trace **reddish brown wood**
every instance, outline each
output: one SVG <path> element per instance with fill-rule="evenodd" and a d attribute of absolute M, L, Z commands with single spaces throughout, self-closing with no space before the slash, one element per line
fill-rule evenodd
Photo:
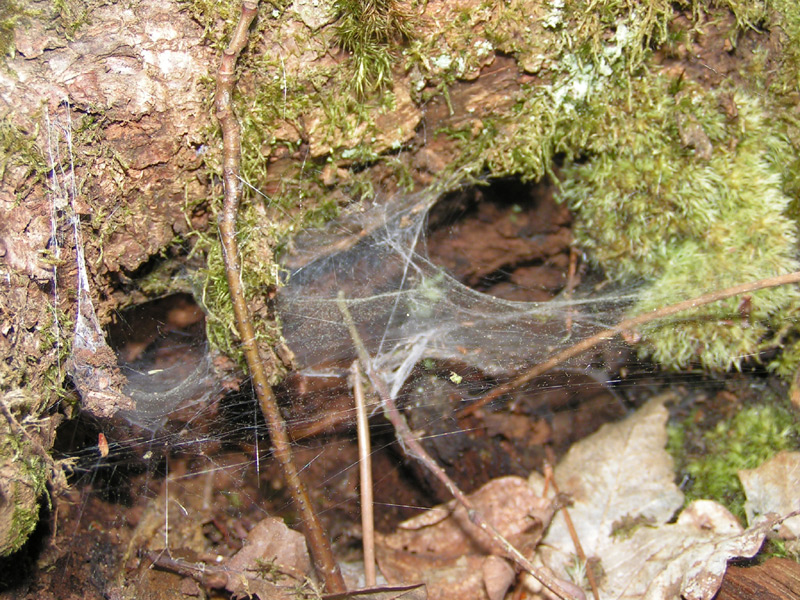
<path fill-rule="evenodd" d="M 800 600 L 800 564 L 791 560 L 782 558 L 773 558 L 760 565 L 749 567 L 742 567 L 732 566 L 728 568 L 721 587 L 715 600 Z"/>

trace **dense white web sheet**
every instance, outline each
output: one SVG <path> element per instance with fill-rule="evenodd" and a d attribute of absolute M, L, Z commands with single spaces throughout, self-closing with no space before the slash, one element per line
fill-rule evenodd
<path fill-rule="evenodd" d="M 355 359 L 353 344 L 336 303 L 337 293 L 343 291 L 357 327 L 375 364 L 396 396 L 415 365 L 425 359 L 456 362 L 481 371 L 486 377 L 503 378 L 519 372 L 561 349 L 618 321 L 622 308 L 633 297 L 559 300 L 542 303 L 513 302 L 486 295 L 465 286 L 427 259 L 425 233 L 428 212 L 437 198 L 429 192 L 372 205 L 363 212 L 354 212 L 328 225 L 324 231 L 307 231 L 297 237 L 283 260 L 290 274 L 286 286 L 279 291 L 277 304 L 285 338 L 294 352 L 300 367 L 308 374 L 324 373 L 326 367 Z M 571 367 L 584 367 L 579 358 Z"/>

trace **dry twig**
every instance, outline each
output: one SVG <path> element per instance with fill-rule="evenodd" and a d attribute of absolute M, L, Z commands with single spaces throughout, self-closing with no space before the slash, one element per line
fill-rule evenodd
<path fill-rule="evenodd" d="M 595 600 L 600 600 L 597 581 L 593 570 L 589 564 L 576 530 L 566 505 L 562 505 L 561 509 L 568 531 L 575 547 L 576 553 L 579 559 L 586 567 L 586 576 L 588 580 Z M 555 457 L 552 448 L 546 446 L 545 476 L 547 480 L 552 486 L 557 499 L 560 494 L 553 472 L 553 465 L 555 465 Z"/>
<path fill-rule="evenodd" d="M 358 361 L 354 361 L 351 370 L 354 394 L 357 412 L 357 426 L 360 474 L 360 489 L 362 532 L 364 559 L 365 583 L 366 588 L 374 587 L 376 583 L 374 528 L 371 457 L 371 449 L 369 431 L 363 387 Z"/>
<path fill-rule="evenodd" d="M 217 77 L 216 94 L 216 115 L 221 127 L 223 139 L 223 166 L 224 202 L 218 223 L 227 279 L 229 285 L 237 327 L 257 397 L 269 429 L 275 456 L 280 464 L 296 507 L 301 515 L 310 551 L 317 571 L 329 592 L 345 592 L 346 588 L 326 535 L 311 503 L 293 460 L 285 423 L 281 415 L 273 392 L 268 382 L 256 341 L 240 275 L 240 260 L 235 234 L 236 220 L 241 191 L 240 185 L 241 131 L 231 104 L 231 97 L 236 82 L 235 65 L 239 55 L 246 45 L 249 28 L 257 13 L 257 2 L 243 2 L 241 15 L 228 46 L 224 51 Z"/>
<path fill-rule="evenodd" d="M 631 331 L 644 324 L 731 297 L 773 287 L 800 282 L 800 271 L 751 282 L 712 292 L 671 305 L 622 321 L 617 325 L 583 340 L 556 354 L 547 360 L 533 367 L 510 382 L 497 386 L 473 403 L 457 412 L 455 417 L 459 418 L 473 413 L 493 400 L 525 384 L 567 360 L 578 355 L 602 342 L 625 332 Z"/>
<path fill-rule="evenodd" d="M 354 344 L 360 361 L 381 401 L 385 416 L 392 423 L 399 441 L 405 452 L 416 459 L 426 468 L 447 488 L 450 493 L 467 511 L 470 521 L 479 527 L 491 537 L 514 563 L 523 570 L 529 573 L 552 592 L 563 600 L 586 600 L 583 592 L 571 584 L 558 580 L 548 572 L 534 566 L 522 553 L 500 534 L 494 526 L 488 522 L 456 484 L 426 451 L 414 436 L 404 417 L 399 411 L 384 381 L 375 370 L 345 301 L 344 294 L 340 290 L 337 301 L 339 309 L 342 314 Z"/>

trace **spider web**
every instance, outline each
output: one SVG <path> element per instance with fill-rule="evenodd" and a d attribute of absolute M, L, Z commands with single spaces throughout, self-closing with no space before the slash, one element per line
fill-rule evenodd
<path fill-rule="evenodd" d="M 510 302 L 468 288 L 428 258 L 429 213 L 440 197 L 434 189 L 414 195 L 400 195 L 351 212 L 322 228 L 300 232 L 282 259 L 288 277 L 277 298 L 276 309 L 303 378 L 327 382 L 320 390 L 298 395 L 289 384 L 278 390 L 287 409 L 289 429 L 300 429 L 324 416 L 349 421 L 353 414 L 352 399 L 344 372 L 357 355 L 336 302 L 341 291 L 378 372 L 385 378 L 393 396 L 410 408 L 414 429 L 425 430 L 424 441 L 461 451 L 474 443 L 467 430 L 448 429 L 453 417 L 439 401 L 457 387 L 465 400 L 486 390 L 492 382 L 507 380 L 553 353 L 617 321 L 630 296 L 621 294 L 597 300 L 579 296 L 544 303 Z M 137 406 L 119 413 L 127 425 L 112 427 L 94 422 L 68 423 L 60 433 L 59 451 L 75 459 L 75 480 L 90 484 L 77 503 L 62 510 L 73 518 L 65 529 L 74 539 L 73 562 L 81 564 L 85 542 L 92 545 L 97 536 L 84 528 L 95 519 L 131 535 L 131 544 L 168 553 L 197 545 L 198 524 L 214 516 L 217 523 L 254 522 L 270 514 L 290 514 L 290 502 L 281 486 L 258 407 L 246 389 L 231 394 L 232 382 L 221 379 L 206 339 L 171 327 L 163 316 L 157 317 L 158 342 L 135 351 L 118 341 L 111 344 L 127 382 L 124 392 Z M 326 504 L 320 512 L 331 523 L 352 521 L 348 515 L 358 510 L 353 490 L 357 461 L 350 430 L 343 445 L 330 447 L 325 439 L 297 439 L 294 444 L 295 460 Z M 433 503 L 431 497 L 399 490 L 390 470 L 401 471 L 404 463 L 392 449 L 393 435 L 377 415 L 372 422 L 375 458 L 385 462 L 376 469 L 377 504 L 408 517 Z M 598 385 L 575 375 L 539 387 L 582 389 Z M 141 506 L 146 516 L 134 532 L 127 531 L 125 506 Z M 131 312 L 120 319 L 131 332 L 146 328 L 141 316 Z M 591 355 L 576 360 L 564 368 L 586 373 Z M 463 384 L 435 374 L 435 370 L 464 374 Z M 210 526 L 208 547 L 228 548 L 213 538 L 219 532 Z M 322 410 L 304 412 L 296 407 L 320 402 Z M 438 365 L 436 369 L 420 369 L 428 360 Z M 316 467 L 328 463 L 323 476 Z M 109 446 L 104 451 L 99 433 Z M 146 534 L 149 542 L 135 541 Z"/>
<path fill-rule="evenodd" d="M 586 411 L 619 418 L 626 410 L 619 397 L 607 390 L 608 374 L 597 368 L 597 355 L 582 356 L 563 366 L 560 374 L 530 383 L 516 398 L 520 411 L 491 408 L 478 425 L 459 423 L 452 417 L 460 402 L 466 402 L 562 349 L 618 321 L 635 291 L 591 298 L 593 290 L 546 302 L 512 302 L 470 289 L 428 258 L 429 217 L 440 196 L 430 191 L 375 203 L 317 229 L 299 233 L 281 260 L 288 277 L 275 304 L 287 345 L 294 351 L 300 376 L 320 386 L 284 384 L 276 389 L 285 406 L 289 431 L 330 431 L 308 428 L 325 419 L 338 423 L 335 436 L 295 437 L 292 452 L 340 556 L 358 512 L 358 460 L 354 441 L 352 396 L 345 373 L 357 354 L 336 301 L 341 291 L 376 368 L 404 410 L 412 427 L 441 463 L 450 467 L 488 451 L 495 457 L 480 466 L 479 476 L 528 472 L 537 466 L 535 426 L 551 417 L 582 414 L 578 405 L 588 399 Z M 107 456 L 98 448 L 98 431 L 76 432 L 70 451 L 87 490 L 70 512 L 71 564 L 81 564 L 84 545 L 104 535 L 87 530 L 87 523 L 106 520 L 110 529 L 122 531 L 135 551 L 178 556 L 187 549 L 204 548 L 228 553 L 254 523 L 270 515 L 293 515 L 257 404 L 246 388 L 234 394 L 215 368 L 215 356 L 203 336 L 172 328 L 162 312 L 155 319 L 160 341 L 143 349 L 112 341 L 127 381 L 126 393 L 136 401 L 137 409 L 122 414 L 130 426 L 127 431 L 104 430 L 110 447 Z M 436 490 L 425 489 L 424 475 L 411 473 L 395 444 L 393 430 L 375 413 L 371 423 L 378 528 L 385 531 L 437 501 Z M 505 456 L 511 440 L 498 423 L 508 418 L 526 421 L 519 454 Z M 121 318 L 133 332 L 145 328 L 141 316 L 131 312 Z M 130 514 L 125 505 L 138 507 L 144 515 L 135 529 L 125 524 Z M 135 585 L 150 584 L 146 568 L 139 569 Z M 465 486 L 484 483 L 467 469 Z"/>
<path fill-rule="evenodd" d="M 515 302 L 484 294 L 464 285 L 428 259 L 425 233 L 428 214 L 438 196 L 427 192 L 373 205 L 364 212 L 355 212 L 319 231 L 308 231 L 298 236 L 283 260 L 290 277 L 279 293 L 277 306 L 285 337 L 303 372 L 310 376 L 326 374 L 326 367 L 354 360 L 355 350 L 337 305 L 337 294 L 343 293 L 357 327 L 374 362 L 396 398 L 416 364 L 426 360 L 463 365 L 493 379 L 505 379 L 541 361 L 557 351 L 617 322 L 624 306 L 632 301 L 632 294 L 618 294 L 613 297 L 557 299 L 547 302 Z M 564 368 L 586 368 L 588 358 L 578 358 Z"/>

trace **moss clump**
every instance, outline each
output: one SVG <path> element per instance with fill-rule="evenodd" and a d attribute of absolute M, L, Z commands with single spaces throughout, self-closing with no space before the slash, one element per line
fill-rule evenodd
<path fill-rule="evenodd" d="M 582 122 L 594 134 L 587 148 L 592 154 L 587 162 L 570 164 L 565 170 L 561 197 L 578 213 L 576 236 L 580 244 L 589 249 L 593 259 L 613 280 L 647 282 L 631 312 L 645 313 L 680 300 L 744 282 L 782 274 L 796 269 L 796 226 L 786 215 L 791 199 L 783 193 L 780 166 L 790 154 L 790 148 L 780 136 L 761 102 L 746 94 L 724 95 L 689 86 L 678 86 L 657 78 L 645 79 L 627 91 L 628 101 L 621 110 L 599 112 Z M 684 367 L 694 360 L 709 368 L 726 368 L 759 351 L 768 332 L 781 329 L 781 322 L 772 322 L 774 315 L 785 314 L 800 300 L 800 295 L 790 286 L 753 293 L 745 300 L 738 298 L 642 328 L 645 335 L 642 351 L 668 367 Z"/>
<path fill-rule="evenodd" d="M 232 0 L 179 0 L 179 2 L 195 21 L 203 27 L 204 37 L 212 47 L 221 52 L 227 46 L 227 41 L 241 14 L 241 2 Z M 259 16 L 255 26 L 258 31 L 263 30 L 265 21 L 264 17 L 270 9 L 269 3 L 262 3 L 259 7 Z M 259 37 L 253 34 L 250 41 L 251 45 L 255 44 L 255 39 Z"/>
<path fill-rule="evenodd" d="M 354 73 L 352 81 L 353 88 L 359 96 L 363 96 L 368 92 L 384 86 L 391 81 L 392 69 L 395 59 L 392 51 L 393 47 L 412 37 L 413 31 L 411 15 L 403 9 L 396 0 L 336 0 L 333 5 L 338 18 L 336 30 L 336 40 L 345 51 L 351 53 Z"/>
<path fill-rule="evenodd" d="M 461 154 L 450 166 L 449 172 L 480 175 L 488 171 L 494 176 L 520 175 L 525 179 L 538 179 L 550 173 L 554 155 L 559 154 L 570 160 L 586 151 L 600 133 L 593 123 L 605 113 L 618 113 L 618 106 L 629 102 L 628 91 L 641 80 L 640 68 L 650 55 L 650 47 L 663 43 L 669 35 L 669 24 L 675 15 L 673 4 L 664 0 L 645 3 L 635 0 L 594 2 L 590 8 L 582 1 L 544 3 L 527 0 L 514 0 L 508 3 L 489 5 L 484 39 L 452 35 L 452 44 L 472 48 L 468 58 L 455 51 L 448 54 L 450 61 L 433 61 L 425 76 L 435 81 L 444 76 L 437 68 L 444 62 L 459 78 L 488 47 L 490 57 L 496 50 L 514 55 L 523 71 L 536 74 L 537 83 L 523 83 L 515 94 L 512 106 L 499 106 L 497 111 L 484 111 L 484 115 L 445 132 L 458 144 Z"/>
<path fill-rule="evenodd" d="M 14 32 L 17 25 L 21 19 L 27 15 L 27 12 L 21 7 L 19 3 L 12 0 L 7 0 L 0 4 L 0 54 L 4 55 L 13 52 L 14 48 Z"/>
<path fill-rule="evenodd" d="M 24 185 L 17 186 L 18 190 L 17 195 L 20 200 L 30 191 L 31 186 L 40 181 L 47 171 L 47 163 L 43 154 L 36 143 L 36 133 L 24 131 L 9 120 L 9 116 L 7 115 L 0 120 L 0 182 L 13 171 L 16 181 L 25 181 Z"/>
<path fill-rule="evenodd" d="M 331 0 L 334 19 L 314 27 L 299 25 L 283 0 L 276 2 L 265 30 L 266 47 L 293 49 L 284 53 L 264 52 L 253 44 L 235 106 L 243 124 L 243 178 L 254 187 L 271 192 L 266 204 L 247 191 L 244 203 L 255 202 L 287 232 L 318 215 L 333 215 L 347 192 L 370 195 L 368 172 L 360 168 L 384 160 L 386 151 L 400 149 L 412 137 L 400 134 L 388 142 L 377 122 L 384 113 L 417 111 L 419 103 L 438 93 L 447 98 L 448 86 L 458 79 L 472 79 L 501 52 L 514 57 L 522 72 L 536 77 L 516 77 L 509 103 L 476 108 L 475 115 L 456 115 L 447 124 L 449 164 L 435 176 L 440 183 L 487 174 L 537 179 L 549 172 L 555 155 L 563 156 L 568 166 L 563 191 L 584 224 L 582 241 L 616 280 L 647 281 L 649 288 L 636 310 L 643 310 L 697 293 L 792 269 L 793 224 L 784 215 L 790 185 L 786 167 L 797 162 L 785 140 L 788 126 L 766 116 L 773 107 L 771 100 L 756 100 L 768 83 L 762 78 L 730 101 L 740 114 L 728 114 L 719 104 L 726 95 L 656 77 L 645 69 L 654 47 L 710 29 L 729 27 L 733 43 L 745 28 L 777 27 L 797 11 L 783 0 L 767 5 L 761 0 L 670 1 L 660 0 L 480 1 L 461 6 L 450 3 L 428 3 L 411 36 L 405 5 L 395 0 Z M 691 316 L 674 327 L 651 328 L 644 349 L 674 367 L 698 360 L 709 366 L 726 367 L 763 347 L 765 333 L 777 329 L 773 316 L 794 306 L 794 292 L 778 289 Z M 187 3 L 206 26 L 235 19 L 230 3 L 222 3 L 219 19 L 213 1 L 195 0 Z M 406 77 L 388 91 L 401 41 Z M 334 44 L 353 54 L 349 62 L 334 61 L 330 51 Z M 680 31 L 670 30 L 678 9 L 691 23 Z M 621 241 L 616 219 L 626 219 L 628 242 Z M 210 265 L 208 282 L 223 281 L 220 270 Z M 231 330 L 220 302 L 221 330 Z M 605 219 L 610 223 L 594 231 L 592 223 Z M 380 99 L 368 91 L 384 86 Z M 613 229 L 616 241 L 606 244 Z"/>
<path fill-rule="evenodd" d="M 680 423 L 670 425 L 668 429 L 668 450 L 675 459 L 679 478 L 687 478 L 688 484 L 684 488 L 686 505 L 696 499 L 708 498 L 722 503 L 744 522 L 745 518 L 744 503 L 746 499 L 738 474 L 739 470 L 756 468 L 782 450 L 796 450 L 800 444 L 800 425 L 791 409 L 777 404 L 760 404 L 746 407 L 729 420 L 720 422 L 710 429 L 704 431 L 694 415 Z"/>
<path fill-rule="evenodd" d="M 777 14 L 776 24 L 782 41 L 782 46 L 779 64 L 779 72 L 774 82 L 773 91 L 779 93 L 800 92 L 800 5 L 792 0 L 771 0 L 770 6 Z"/>
<path fill-rule="evenodd" d="M 66 38 L 71 40 L 81 27 L 91 22 L 92 16 L 95 11 L 101 7 L 114 4 L 114 0 L 53 0 L 51 7 L 51 15 L 55 18 L 54 22 L 57 29 L 64 34 Z"/>
<path fill-rule="evenodd" d="M 39 511 L 38 500 L 46 490 L 47 476 L 47 469 L 42 459 L 31 450 L 28 443 L 19 439 L 10 429 L 6 418 L 0 418 L 0 556 L 7 556 L 17 551 L 25 542 L 33 531 L 38 521 Z M 7 393 L 0 401 L 5 402 L 11 396 Z"/>

